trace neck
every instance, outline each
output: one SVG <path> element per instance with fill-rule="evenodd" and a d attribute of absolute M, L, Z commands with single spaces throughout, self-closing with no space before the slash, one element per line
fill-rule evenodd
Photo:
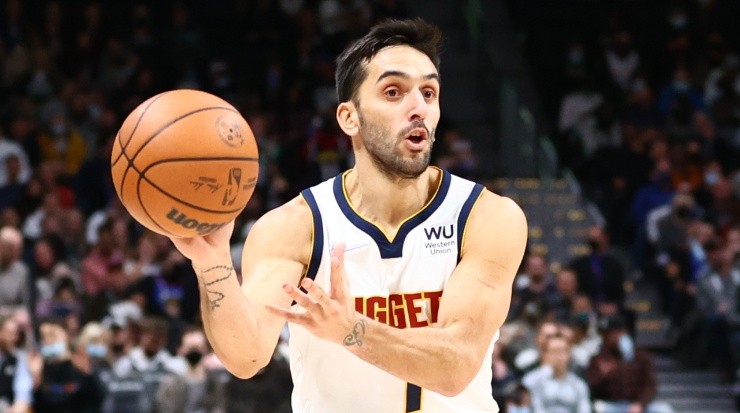
<path fill-rule="evenodd" d="M 346 175 L 345 188 L 349 201 L 359 214 L 378 225 L 392 240 L 402 222 L 424 207 L 437 190 L 441 176 L 441 172 L 434 168 L 429 168 L 417 178 L 398 178 L 394 179 L 379 171 L 374 166 L 360 164 L 359 159 L 356 167 Z"/>
<path fill-rule="evenodd" d="M 568 369 L 554 368 L 553 371 L 553 376 L 557 378 L 561 378 L 562 377 L 566 374 L 567 370 Z"/>

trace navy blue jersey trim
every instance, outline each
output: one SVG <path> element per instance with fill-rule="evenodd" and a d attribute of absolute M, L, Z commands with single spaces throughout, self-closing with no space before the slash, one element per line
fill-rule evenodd
<path fill-rule="evenodd" d="M 306 272 L 305 277 L 314 280 L 318 270 L 323 249 L 323 225 L 321 215 L 315 199 L 310 189 L 306 189 L 301 192 L 301 194 L 311 210 L 313 221 L 313 244 L 311 257 Z"/>
<path fill-rule="evenodd" d="M 457 224 L 458 234 L 457 241 L 458 255 L 458 262 L 460 261 L 461 255 L 462 243 L 466 224 L 473 207 L 484 188 L 484 186 L 480 184 L 476 184 L 468 197 L 462 207 L 459 215 Z"/>
<path fill-rule="evenodd" d="M 338 175 L 335 179 L 333 186 L 334 195 L 339 207 L 343 213 L 351 223 L 371 237 L 376 243 L 379 249 L 381 258 L 398 258 L 402 256 L 403 244 L 408 233 L 413 229 L 429 218 L 439 207 L 445 198 L 448 192 L 451 180 L 451 175 L 446 171 L 441 171 L 443 172 L 439 189 L 430 203 L 425 208 L 402 224 L 395 237 L 392 241 L 388 240 L 386 236 L 379 228 L 356 213 L 344 195 L 343 184 L 343 174 Z"/>

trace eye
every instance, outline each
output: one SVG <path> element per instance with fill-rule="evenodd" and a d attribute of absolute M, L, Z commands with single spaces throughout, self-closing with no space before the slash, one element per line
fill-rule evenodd
<path fill-rule="evenodd" d="M 436 98 L 437 94 L 437 92 L 433 89 L 429 88 L 422 90 L 422 93 L 425 99 L 430 100 Z"/>
<path fill-rule="evenodd" d="M 388 97 L 391 98 L 395 98 L 400 97 L 401 93 L 399 89 L 394 87 L 393 87 L 385 90 L 384 94 Z"/>

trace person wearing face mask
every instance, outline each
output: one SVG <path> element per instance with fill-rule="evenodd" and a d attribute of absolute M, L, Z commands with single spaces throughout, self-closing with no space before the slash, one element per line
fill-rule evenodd
<path fill-rule="evenodd" d="M 59 413 L 73 412 L 88 413 L 94 413 L 99 411 L 103 394 L 102 389 L 96 382 L 93 376 L 79 363 L 73 362 L 69 348 L 68 334 L 60 321 L 48 319 L 42 321 L 39 328 L 41 346 L 38 353 L 33 353 L 29 358 L 29 364 L 34 380 L 34 410 L 38 412 Z"/>
<path fill-rule="evenodd" d="M 673 411 L 670 405 L 662 401 L 655 400 L 657 386 L 654 369 L 650 354 L 636 347 L 625 321 L 621 316 L 613 316 L 605 320 L 602 333 L 603 341 L 600 351 L 591 360 L 585 374 L 592 396 L 595 400 L 594 407 L 595 413 L 669 413 Z"/>
<path fill-rule="evenodd" d="M 74 356 L 81 362 L 79 364 L 86 365 L 88 370 L 95 378 L 101 387 L 107 392 L 107 388 L 112 374 L 112 365 L 111 361 L 113 356 L 109 349 L 109 344 L 111 340 L 111 333 L 106 327 L 99 323 L 95 322 L 90 322 L 84 325 L 76 341 Z"/>
<path fill-rule="evenodd" d="M 216 395 L 224 388 L 217 381 L 217 377 L 208 370 L 204 363 L 204 357 L 209 351 L 207 341 L 203 330 L 198 327 L 190 327 L 184 332 L 178 352 L 178 356 L 186 360 L 188 367 L 187 373 L 182 376 L 169 376 L 164 378 L 157 389 L 156 401 L 157 411 L 161 413 L 208 413 L 216 410 L 218 400 L 223 398 Z"/>
<path fill-rule="evenodd" d="M 599 315 L 606 316 L 611 316 L 624 311 L 624 301 L 625 293 L 623 285 L 625 277 L 623 268 L 619 262 L 609 251 L 609 240 L 604 228 L 597 226 L 589 227 L 587 242 L 591 250 L 589 254 L 574 259 L 568 266 L 574 270 L 577 275 L 579 291 L 589 297 Z"/>

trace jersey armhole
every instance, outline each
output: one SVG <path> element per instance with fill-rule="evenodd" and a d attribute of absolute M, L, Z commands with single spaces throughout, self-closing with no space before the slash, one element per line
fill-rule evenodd
<path fill-rule="evenodd" d="M 312 251 L 306 271 L 302 278 L 309 278 L 314 280 L 318 271 L 323 249 L 323 225 L 321 215 L 316 201 L 313 194 L 310 189 L 306 189 L 301 192 L 301 194 L 311 210 L 313 224 L 311 240 L 312 238 Z"/>
<path fill-rule="evenodd" d="M 482 184 L 476 184 L 464 203 L 458 216 L 457 229 L 458 227 L 458 234 L 457 245 L 458 249 L 457 254 L 457 262 L 459 263 L 461 259 L 464 236 L 468 220 L 473 207 L 482 194 L 484 187 Z"/>

